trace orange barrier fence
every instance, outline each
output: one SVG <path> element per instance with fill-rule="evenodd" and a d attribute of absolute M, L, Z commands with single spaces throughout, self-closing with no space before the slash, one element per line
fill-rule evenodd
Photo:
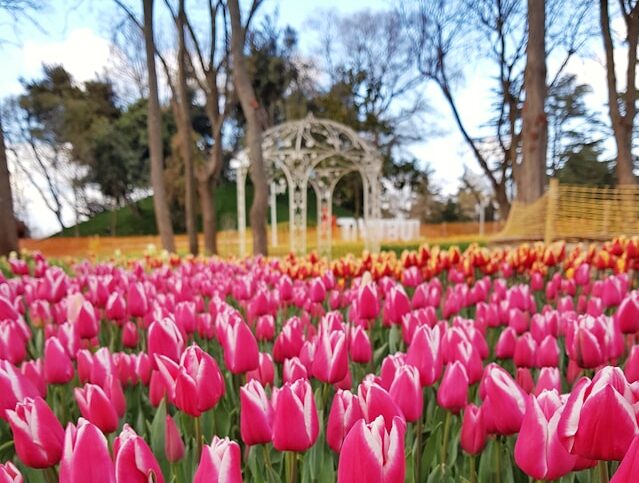
<path fill-rule="evenodd" d="M 21 248 L 32 251 L 37 250 L 49 257 L 61 258 L 66 256 L 83 257 L 94 255 L 102 258 L 112 256 L 119 252 L 124 255 L 139 256 L 149 250 L 160 250 L 161 244 L 159 236 L 104 237 L 97 236 L 91 237 L 48 238 L 39 240 L 31 239 L 23 239 L 20 243 Z M 420 239 L 406 243 L 427 242 L 434 243 L 448 238 L 479 237 L 480 228 L 478 222 L 458 222 L 454 223 L 430 224 L 422 224 L 420 228 Z M 237 232 L 232 230 L 218 232 L 218 250 L 220 255 L 226 257 L 238 255 L 239 249 Z M 288 251 L 288 230 L 286 226 L 278 227 L 278 246 L 268 248 L 273 255 L 285 255 Z M 344 249 L 353 250 L 362 249 L 363 243 L 342 242 L 339 237 L 339 230 L 335 229 L 333 233 L 333 243 L 337 248 L 344 244 Z M 175 235 L 177 252 L 186 254 L 188 247 L 188 241 L 186 235 Z M 496 233 L 502 228 L 503 224 L 499 222 L 485 222 L 484 227 L 484 235 L 491 235 Z M 309 250 L 313 250 L 316 243 L 316 229 L 312 227 L 308 229 L 307 238 Z M 205 244 L 201 233 L 199 239 L 200 249 Z M 247 238 L 250 246 L 250 230 Z M 269 228 L 268 235 L 270 243 L 271 235 Z"/>

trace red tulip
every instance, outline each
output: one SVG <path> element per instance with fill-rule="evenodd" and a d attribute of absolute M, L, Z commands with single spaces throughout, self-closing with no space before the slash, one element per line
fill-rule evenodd
<path fill-rule="evenodd" d="M 6 411 L 15 409 L 17 403 L 21 402 L 27 398 L 35 398 L 39 396 L 39 391 L 31 382 L 28 378 L 23 375 L 14 365 L 7 361 L 0 360 L 0 419 L 6 419 Z"/>
<path fill-rule="evenodd" d="M 146 483 L 150 482 L 159 483 L 164 483 L 164 478 L 158 463 L 150 448 L 143 438 L 136 434 L 134 430 L 126 423 L 123 429 L 119 436 L 115 439 L 114 446 L 114 452 L 116 479 L 116 483 Z"/>
<path fill-rule="evenodd" d="M 172 319 L 168 318 L 165 318 L 151 322 L 148 331 L 148 355 L 154 360 L 154 354 L 163 355 L 176 362 L 179 360 L 184 348 L 184 338 L 178 327 Z"/>
<path fill-rule="evenodd" d="M 23 476 L 15 465 L 10 461 L 0 465 L 0 483 L 23 483 L 24 481 Z"/>
<path fill-rule="evenodd" d="M 182 459 L 185 452 L 185 446 L 177 426 L 173 418 L 168 414 L 166 415 L 165 430 L 165 454 L 168 461 L 174 463 Z"/>
<path fill-rule="evenodd" d="M 467 373 L 464 367 L 458 360 L 447 366 L 437 393 L 437 401 L 440 406 L 456 414 L 464 408 L 468 402 L 468 393 L 469 381 Z"/>
<path fill-rule="evenodd" d="M 319 433 L 319 425 L 314 396 L 310 383 L 306 380 L 299 379 L 292 383 L 286 383 L 279 389 L 274 391 L 273 396 L 274 417 L 273 424 L 273 446 L 279 451 L 305 451 L 315 443 Z"/>
<path fill-rule="evenodd" d="M 7 419 L 11 427 L 16 453 L 25 465 L 35 468 L 45 468 L 53 466 L 59 462 L 61 457 L 64 438 L 64 431 L 59 421 L 51 409 L 42 398 L 37 397 L 34 399 L 28 398 L 17 404 L 15 410 L 7 410 Z"/>
<path fill-rule="evenodd" d="M 527 395 L 505 370 L 499 366 L 492 364 L 487 367 L 480 389 L 484 402 L 482 409 L 488 432 L 506 435 L 518 433 L 524 415 Z"/>
<path fill-rule="evenodd" d="M 44 358 L 44 363 L 45 377 L 48 384 L 65 384 L 73 379 L 74 373 L 74 368 L 71 359 L 57 337 L 51 337 L 45 341 Z"/>
<path fill-rule="evenodd" d="M 70 422 L 66 429 L 64 441 L 64 447 L 60 464 L 59 483 L 115 483 L 115 469 L 110 455 L 106 437 L 99 429 L 84 418 L 80 418 L 76 427 Z"/>
<path fill-rule="evenodd" d="M 554 480 L 560 478 L 571 471 L 575 465 L 577 458 L 569 453 L 560 442 L 557 430 L 557 425 L 563 409 L 557 392 L 544 392 L 540 398 L 546 399 L 543 410 L 535 396 L 529 396 L 526 406 L 526 411 L 515 446 L 514 452 L 515 462 L 528 475 L 539 480 Z"/>
<path fill-rule="evenodd" d="M 75 388 L 74 391 L 75 398 L 83 417 L 98 427 L 106 434 L 113 432 L 119 427 L 119 419 L 113 403 L 100 386 L 93 384 L 87 384 L 82 388 Z"/>
<path fill-rule="evenodd" d="M 487 433 L 481 408 L 471 403 L 465 407 L 464 412 L 460 436 L 460 443 L 464 451 L 472 455 L 479 454 L 486 445 Z"/>
<path fill-rule="evenodd" d="M 590 459 L 607 460 L 622 460 L 634 437 L 639 431 L 633 405 L 634 400 L 627 382 L 620 368 L 608 366 L 599 371 L 592 381 L 585 377 L 579 380 L 573 388 L 559 422 L 558 432 L 564 445 L 571 453 Z"/>
<path fill-rule="evenodd" d="M 237 443 L 226 438 L 222 439 L 214 435 L 211 444 L 203 447 L 198 467 L 194 476 L 193 483 L 242 483 L 240 446 Z"/>
<path fill-rule="evenodd" d="M 632 442 L 610 482 L 611 483 L 633 483 L 636 479 L 639 472 L 639 436 L 635 436 Z"/>
<path fill-rule="evenodd" d="M 423 394 L 417 369 L 413 366 L 407 365 L 403 365 L 398 368 L 394 375 L 394 378 L 388 392 L 402 412 L 406 420 L 412 422 L 416 421 L 422 416 L 423 408 Z"/>
<path fill-rule="evenodd" d="M 312 363 L 312 373 L 314 377 L 321 381 L 331 384 L 338 382 L 344 379 L 348 370 L 348 358 L 346 334 L 342 331 L 332 331 L 322 330 L 319 336 L 316 340 L 316 344 L 314 356 Z"/>
<path fill-rule="evenodd" d="M 380 483 L 403 482 L 405 477 L 405 463 L 404 444 L 405 422 L 400 418 L 394 418 L 390 425 L 380 416 L 368 424 L 363 420 L 357 421 L 344 439 L 339 458 L 337 483 L 356 483 L 364 481 L 370 483 Z"/>
<path fill-rule="evenodd" d="M 327 423 L 326 432 L 326 440 L 328 445 L 334 452 L 339 453 L 344 439 L 356 421 L 363 418 L 363 415 L 358 397 L 348 390 L 343 390 L 339 389 L 334 396 Z"/>
<path fill-rule="evenodd" d="M 272 441 L 272 428 L 273 412 L 271 404 L 261 384 L 257 381 L 253 380 L 240 388 L 240 427 L 242 439 L 246 445 L 263 444 Z"/>

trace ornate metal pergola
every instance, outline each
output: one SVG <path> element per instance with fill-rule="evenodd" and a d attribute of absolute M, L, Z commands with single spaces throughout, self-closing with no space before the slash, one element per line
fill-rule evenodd
<path fill-rule="evenodd" d="M 362 176 L 366 248 L 376 252 L 379 248 L 378 231 L 373 220 L 380 219 L 380 182 L 382 159 L 374 148 L 349 127 L 333 121 L 315 118 L 310 113 L 306 118 L 280 124 L 264 132 L 262 146 L 267 175 L 272 191 L 277 184 L 278 179 L 284 179 L 289 193 L 289 212 L 290 248 L 293 253 L 302 254 L 306 252 L 307 212 L 307 190 L 310 182 L 317 198 L 318 240 L 319 253 L 330 256 L 332 225 L 332 196 L 338 181 L 346 174 L 356 171 Z M 246 254 L 246 213 L 245 184 L 250 165 L 247 151 L 243 149 L 230 164 L 236 171 L 237 193 L 238 226 L 241 256 Z"/>

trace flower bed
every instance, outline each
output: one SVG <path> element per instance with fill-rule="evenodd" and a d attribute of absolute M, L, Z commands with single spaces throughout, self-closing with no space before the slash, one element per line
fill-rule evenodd
<path fill-rule="evenodd" d="M 530 245 L 494 250 L 472 246 L 465 251 L 422 247 L 414 251 L 345 257 L 329 263 L 316 257 L 232 260 L 148 256 L 139 260 L 92 263 L 82 260 L 61 268 L 35 252 L 21 260 L 10 260 L 0 275 L 0 462 L 0 481 L 59 482 L 286 482 L 518 481 L 540 480 L 633 482 L 639 471 L 639 344 L 639 296 L 634 272 L 639 266 L 639 240 L 621 238 L 600 246 Z"/>

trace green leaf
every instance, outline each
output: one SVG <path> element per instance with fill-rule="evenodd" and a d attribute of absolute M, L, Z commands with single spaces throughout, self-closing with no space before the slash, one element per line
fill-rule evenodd
<path fill-rule="evenodd" d="M 424 450 L 423 449 L 421 468 L 425 475 L 433 466 L 433 464 L 436 460 L 441 443 L 441 429 L 444 424 L 440 421 L 435 425 L 433 430 L 427 439 Z"/>
<path fill-rule="evenodd" d="M 389 350 L 391 354 L 397 352 L 399 344 L 401 340 L 401 335 L 399 329 L 397 325 L 393 324 L 389 332 Z"/>
<path fill-rule="evenodd" d="M 165 444 L 166 422 L 166 414 L 167 416 L 165 400 L 162 400 L 160 404 L 157 408 L 150 427 L 150 438 L 151 448 L 161 466 L 163 473 L 168 475 L 169 465 L 165 455 Z"/>

